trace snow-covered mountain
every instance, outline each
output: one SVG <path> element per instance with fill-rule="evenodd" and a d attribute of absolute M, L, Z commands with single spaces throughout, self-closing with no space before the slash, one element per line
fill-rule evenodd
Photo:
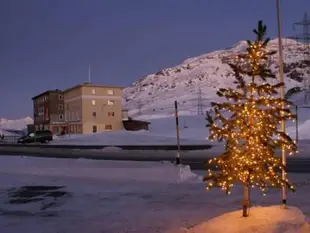
<path fill-rule="evenodd" d="M 196 57 L 185 60 L 181 64 L 171 68 L 167 68 L 153 74 L 148 75 L 134 82 L 131 86 L 124 89 L 124 104 L 126 108 L 130 110 L 131 115 L 160 115 L 173 114 L 174 105 L 174 101 L 177 100 L 179 106 L 180 114 L 193 114 L 197 113 L 199 96 L 202 97 L 203 110 L 207 110 L 211 101 L 217 100 L 216 91 L 221 87 L 225 87 L 233 85 L 234 78 L 233 73 L 228 63 L 235 55 L 245 51 L 247 45 L 247 41 L 240 41 L 233 47 L 209 53 Z M 306 47 L 302 44 L 290 39 L 283 39 L 284 59 L 284 67 L 286 87 L 286 91 L 294 87 L 304 87 L 304 80 L 307 80 L 310 73 L 310 65 L 304 60 Z M 270 67 L 278 76 L 278 53 L 270 58 Z M 270 40 L 268 50 L 278 50 L 278 39 Z"/>
<path fill-rule="evenodd" d="M 7 132 L 6 133 L 5 129 L 22 130 L 26 129 L 28 124 L 32 124 L 33 123 L 33 119 L 32 118 L 28 116 L 28 117 L 12 120 L 7 119 L 3 118 L 0 118 L 0 133 L 6 135 L 11 134 Z"/>

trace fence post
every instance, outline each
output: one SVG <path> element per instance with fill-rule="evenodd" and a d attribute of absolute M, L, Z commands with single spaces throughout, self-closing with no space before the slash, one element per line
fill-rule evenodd
<path fill-rule="evenodd" d="M 298 134 L 299 133 L 298 130 L 298 106 L 296 103 L 295 107 L 296 115 L 296 144 L 298 145 L 299 138 L 297 137 L 299 137 Z"/>
<path fill-rule="evenodd" d="M 177 150 L 176 165 L 180 165 L 180 146 L 179 131 L 179 125 L 178 114 L 178 110 L 177 101 L 175 101 L 175 112 L 176 128 L 177 144 Z"/>

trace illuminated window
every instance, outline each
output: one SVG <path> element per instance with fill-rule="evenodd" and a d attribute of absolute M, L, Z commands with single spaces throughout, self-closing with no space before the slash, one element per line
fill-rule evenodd
<path fill-rule="evenodd" d="M 105 125 L 105 130 L 112 130 L 112 125 Z"/>

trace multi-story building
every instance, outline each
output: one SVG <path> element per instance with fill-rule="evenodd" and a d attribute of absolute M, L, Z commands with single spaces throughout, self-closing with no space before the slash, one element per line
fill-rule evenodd
<path fill-rule="evenodd" d="M 78 85 L 63 91 L 64 95 L 65 113 L 65 117 L 66 133 L 90 133 L 119 130 L 123 129 L 122 114 L 122 88 L 114 86 L 104 86 L 85 83 L 87 84 Z"/>
<path fill-rule="evenodd" d="M 34 127 L 36 131 L 41 130 L 50 130 L 54 133 L 57 134 L 61 133 L 64 122 L 64 98 L 62 90 L 55 89 L 57 90 L 49 90 L 42 93 L 32 98 L 33 102 L 33 111 Z"/>

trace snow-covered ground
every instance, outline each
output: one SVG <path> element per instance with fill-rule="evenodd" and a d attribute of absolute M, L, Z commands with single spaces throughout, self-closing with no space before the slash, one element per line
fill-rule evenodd
<path fill-rule="evenodd" d="M 216 189 L 206 192 L 203 183 L 199 180 L 199 176 L 195 175 L 187 168 L 179 169 L 167 163 L 143 162 L 126 162 L 39 158 L 0 156 L 0 225 L 1 233 L 14 233 L 18 232 L 33 233 L 74 233 L 78 232 L 99 233 L 103 232 L 112 233 L 175 233 L 186 232 L 185 228 L 189 228 L 229 211 L 240 209 L 242 189 L 236 187 L 230 196 L 226 196 L 222 191 Z M 305 215 L 310 216 L 310 200 L 308 196 L 310 189 L 310 174 L 288 174 L 295 183 L 298 192 L 288 194 L 288 203 L 301 209 Z M 251 201 L 256 206 L 276 205 L 280 203 L 280 190 L 272 190 L 265 198 L 253 189 Z M 35 186 L 54 186 L 55 190 L 40 187 L 41 191 Z M 17 190 L 24 186 L 33 186 L 21 190 Z M 204 171 L 197 174 L 202 176 Z"/>
<path fill-rule="evenodd" d="M 167 116 L 159 115 L 161 116 L 155 115 L 153 116 L 143 115 L 138 118 L 151 121 L 149 130 L 133 131 L 116 131 L 92 134 L 76 135 L 68 135 L 55 138 L 52 144 L 66 144 L 89 145 L 146 145 L 144 144 L 153 145 L 169 144 L 174 145 L 177 143 L 176 136 L 175 117 L 167 113 Z M 185 115 L 181 115 L 179 118 L 180 134 L 180 144 L 210 144 L 211 142 L 207 140 L 209 133 L 208 129 L 205 127 L 206 123 L 205 116 Z M 299 139 L 310 139 L 310 122 L 309 118 L 310 114 L 310 108 L 303 108 L 299 107 L 298 112 L 298 125 Z M 290 136 L 295 139 L 296 137 L 296 123 L 288 120 L 287 125 L 287 131 Z"/>
<path fill-rule="evenodd" d="M 167 116 L 163 118 L 158 118 L 150 120 L 151 124 L 148 131 L 144 130 L 138 131 L 126 131 L 124 130 L 92 134 L 76 135 L 71 135 L 61 136 L 55 139 L 51 144 L 67 144 L 92 145 L 141 145 L 146 144 L 151 145 L 156 144 L 154 145 L 166 144 L 175 145 L 177 141 L 176 138 L 176 129 L 174 116 Z M 204 116 L 180 116 L 179 120 L 180 130 L 180 144 L 208 144 L 207 137 L 209 133 L 207 128 L 205 127 L 206 121 Z"/>
<path fill-rule="evenodd" d="M 248 233 L 246 232 L 265 233 L 310 233 L 310 228 L 303 213 L 296 207 L 288 207 L 287 209 L 283 209 L 281 206 L 275 205 L 277 206 L 261 207 L 257 207 L 251 208 L 251 215 L 247 218 L 240 218 L 240 211 L 236 211 L 224 214 L 218 217 L 212 219 L 190 229 L 187 233 L 206 233 L 204 232 L 217 233 L 227 232 L 230 233 Z"/>

